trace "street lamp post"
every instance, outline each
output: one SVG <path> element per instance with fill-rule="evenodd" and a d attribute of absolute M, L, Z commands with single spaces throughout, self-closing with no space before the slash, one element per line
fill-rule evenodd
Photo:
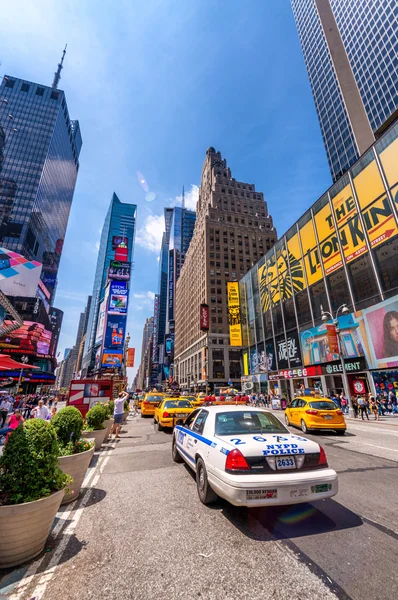
<path fill-rule="evenodd" d="M 321 306 L 321 315 L 322 321 L 327 321 L 331 319 L 335 327 L 336 332 L 337 336 L 338 350 L 342 371 L 343 382 L 345 394 L 348 401 L 349 409 L 349 416 L 354 418 L 355 414 L 351 397 L 347 374 L 345 366 L 344 357 L 342 349 L 342 345 L 340 335 L 340 331 L 338 323 L 338 317 L 340 310 L 342 314 L 347 314 L 349 310 L 346 304 L 342 304 L 337 310 L 334 317 L 333 317 L 332 313 L 323 310 L 322 305 Z"/>
<path fill-rule="evenodd" d="M 19 390 L 21 383 L 23 372 L 23 367 L 20 372 L 19 381 L 18 379 L 17 393 L 19 393 Z M 28 363 L 28 357 L 24 356 L 22 356 L 20 362 L 22 362 L 24 364 Z"/>

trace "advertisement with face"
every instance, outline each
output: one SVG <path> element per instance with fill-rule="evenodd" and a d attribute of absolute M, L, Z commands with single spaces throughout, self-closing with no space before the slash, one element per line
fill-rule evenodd
<path fill-rule="evenodd" d="M 118 351 L 114 350 L 116 351 L 104 351 L 102 358 L 102 366 L 105 367 L 114 368 L 118 368 L 122 366 L 122 360 L 123 354 L 122 350 Z"/>
<path fill-rule="evenodd" d="M 354 314 L 364 346 L 365 350 L 365 354 L 369 365 L 372 369 L 394 367 L 398 366 L 398 295 Z"/>
<path fill-rule="evenodd" d="M 300 332 L 301 345 L 303 356 L 303 363 L 305 366 L 325 363 L 334 361 L 339 359 L 339 354 L 333 351 L 336 347 L 330 348 L 328 341 L 328 325 L 334 324 L 330 321 L 317 326 Z M 358 324 L 355 319 L 353 314 L 341 315 L 338 319 L 343 355 L 347 358 L 359 357 L 364 355 L 364 350 L 362 342 L 358 329 Z"/>
<path fill-rule="evenodd" d="M 111 260 L 108 272 L 108 278 L 111 280 L 124 280 L 126 281 L 130 279 L 130 275 L 131 263 L 117 260 Z"/>
<path fill-rule="evenodd" d="M 20 352 L 27 354 L 35 355 L 39 357 L 45 357 L 50 356 L 50 347 L 52 336 L 52 332 L 46 329 L 43 324 L 29 321 L 25 321 L 23 325 L 8 335 L 4 336 L 0 339 L 0 348 L 13 352 Z M 4 320 L 4 326 L 11 325 L 13 322 L 9 320 Z"/>

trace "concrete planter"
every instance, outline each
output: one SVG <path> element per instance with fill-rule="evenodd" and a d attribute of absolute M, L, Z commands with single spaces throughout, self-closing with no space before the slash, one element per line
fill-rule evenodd
<path fill-rule="evenodd" d="M 129 411 L 125 411 L 123 415 L 123 424 L 127 423 L 127 419 L 129 415 Z"/>
<path fill-rule="evenodd" d="M 64 496 L 64 488 L 43 499 L 17 505 L 0 506 L 0 568 L 9 568 L 23 563 L 34 558 L 42 551 L 59 507 Z"/>
<path fill-rule="evenodd" d="M 109 438 L 110 433 L 113 423 L 113 418 L 112 418 L 105 421 L 104 420 L 104 425 L 106 429 L 105 441 L 106 440 Z"/>
<path fill-rule="evenodd" d="M 95 442 L 95 449 L 96 451 L 100 449 L 103 442 L 104 442 L 107 430 L 107 429 L 104 428 L 100 430 L 88 431 L 82 431 L 82 437 L 86 439 L 93 439 Z"/>
<path fill-rule="evenodd" d="M 69 492 L 65 491 L 64 497 L 61 504 L 65 504 L 77 499 L 80 493 L 81 487 L 95 449 L 93 445 L 91 449 L 84 452 L 68 456 L 60 456 L 58 459 L 58 463 L 61 470 L 73 478 L 73 482 L 68 485 L 67 488 Z"/>

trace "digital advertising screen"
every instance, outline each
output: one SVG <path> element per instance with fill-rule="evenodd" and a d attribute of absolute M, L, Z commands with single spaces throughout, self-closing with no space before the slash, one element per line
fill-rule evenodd
<path fill-rule="evenodd" d="M 114 280 L 110 282 L 109 303 L 108 314 L 115 314 L 126 315 L 128 307 L 128 290 L 126 281 L 114 281 Z"/>
<path fill-rule="evenodd" d="M 106 324 L 104 340 L 104 352 L 107 351 L 120 348 L 123 349 L 126 326 L 126 315 L 118 315 L 108 314 Z"/>
<path fill-rule="evenodd" d="M 123 351 L 113 350 L 115 351 L 104 351 L 102 357 L 102 366 L 112 368 L 112 367 L 117 368 L 122 366 Z"/>
<path fill-rule="evenodd" d="M 124 244 L 128 247 L 128 238 L 123 236 L 113 236 L 112 241 L 112 248 L 114 249 L 123 243 Z"/>
<path fill-rule="evenodd" d="M 108 274 L 108 278 L 111 280 L 122 280 L 127 281 L 130 279 L 131 263 L 117 260 L 112 260 L 109 267 Z"/>
<path fill-rule="evenodd" d="M 44 325 L 40 323 L 29 321 L 25 321 L 23 325 L 9 334 L 0 338 L 0 348 L 12 352 L 18 352 L 26 354 L 35 355 L 39 357 L 47 357 L 51 355 L 50 348 L 52 337 L 52 332 L 46 329 Z M 4 326 L 12 325 L 14 321 L 8 320 L 4 320 Z"/>

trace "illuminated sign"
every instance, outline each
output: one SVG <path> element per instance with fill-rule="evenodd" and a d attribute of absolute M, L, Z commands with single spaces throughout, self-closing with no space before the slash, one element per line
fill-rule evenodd
<path fill-rule="evenodd" d="M 108 314 L 122 314 L 126 315 L 128 307 L 128 290 L 126 281 L 117 281 L 111 280 L 110 284 L 109 297 L 109 303 Z"/>
<path fill-rule="evenodd" d="M 228 315 L 230 338 L 230 346 L 242 346 L 242 333 L 240 311 L 239 286 L 239 282 L 227 282 L 228 298 Z"/>
<path fill-rule="evenodd" d="M 102 357 L 102 366 L 110 368 L 118 368 L 122 366 L 123 350 L 117 351 L 118 350 L 110 351 L 104 350 Z"/>
<path fill-rule="evenodd" d="M 209 306 L 206 304 L 201 304 L 200 307 L 200 330 L 203 331 L 208 331 L 209 329 Z"/>
<path fill-rule="evenodd" d="M 158 332 L 159 310 L 159 295 L 156 293 L 154 301 L 154 318 L 153 333 L 152 356 L 152 363 L 156 363 L 158 354 L 157 355 L 158 336 Z"/>
<path fill-rule="evenodd" d="M 170 321 L 174 320 L 174 277 L 175 273 L 174 258 L 174 251 L 170 249 L 169 256 L 169 269 L 168 292 L 168 317 Z"/>
<path fill-rule="evenodd" d="M 127 361 L 126 366 L 129 367 L 134 367 L 135 357 L 135 348 L 129 348 L 127 351 Z"/>
<path fill-rule="evenodd" d="M 123 236 L 119 236 L 113 236 L 112 239 L 112 249 L 116 249 L 120 244 L 124 244 L 127 248 L 128 246 L 128 238 Z"/>
<path fill-rule="evenodd" d="M 52 332 L 46 329 L 44 324 L 30 321 L 24 321 L 23 325 L 11 333 L 0 338 L 0 348 L 7 353 L 19 353 L 33 355 L 46 358 L 51 356 L 50 347 L 52 336 Z M 12 325 L 12 321 L 6 319 L 4 322 L 4 327 Z"/>
<path fill-rule="evenodd" d="M 113 280 L 124 280 L 126 281 L 130 279 L 131 267 L 131 263 L 117 260 L 111 260 L 110 265 L 108 271 L 108 279 Z"/>
<path fill-rule="evenodd" d="M 104 344 L 104 352 L 119 348 L 123 349 L 126 325 L 126 315 L 120 315 L 108 314 L 105 331 Z"/>

